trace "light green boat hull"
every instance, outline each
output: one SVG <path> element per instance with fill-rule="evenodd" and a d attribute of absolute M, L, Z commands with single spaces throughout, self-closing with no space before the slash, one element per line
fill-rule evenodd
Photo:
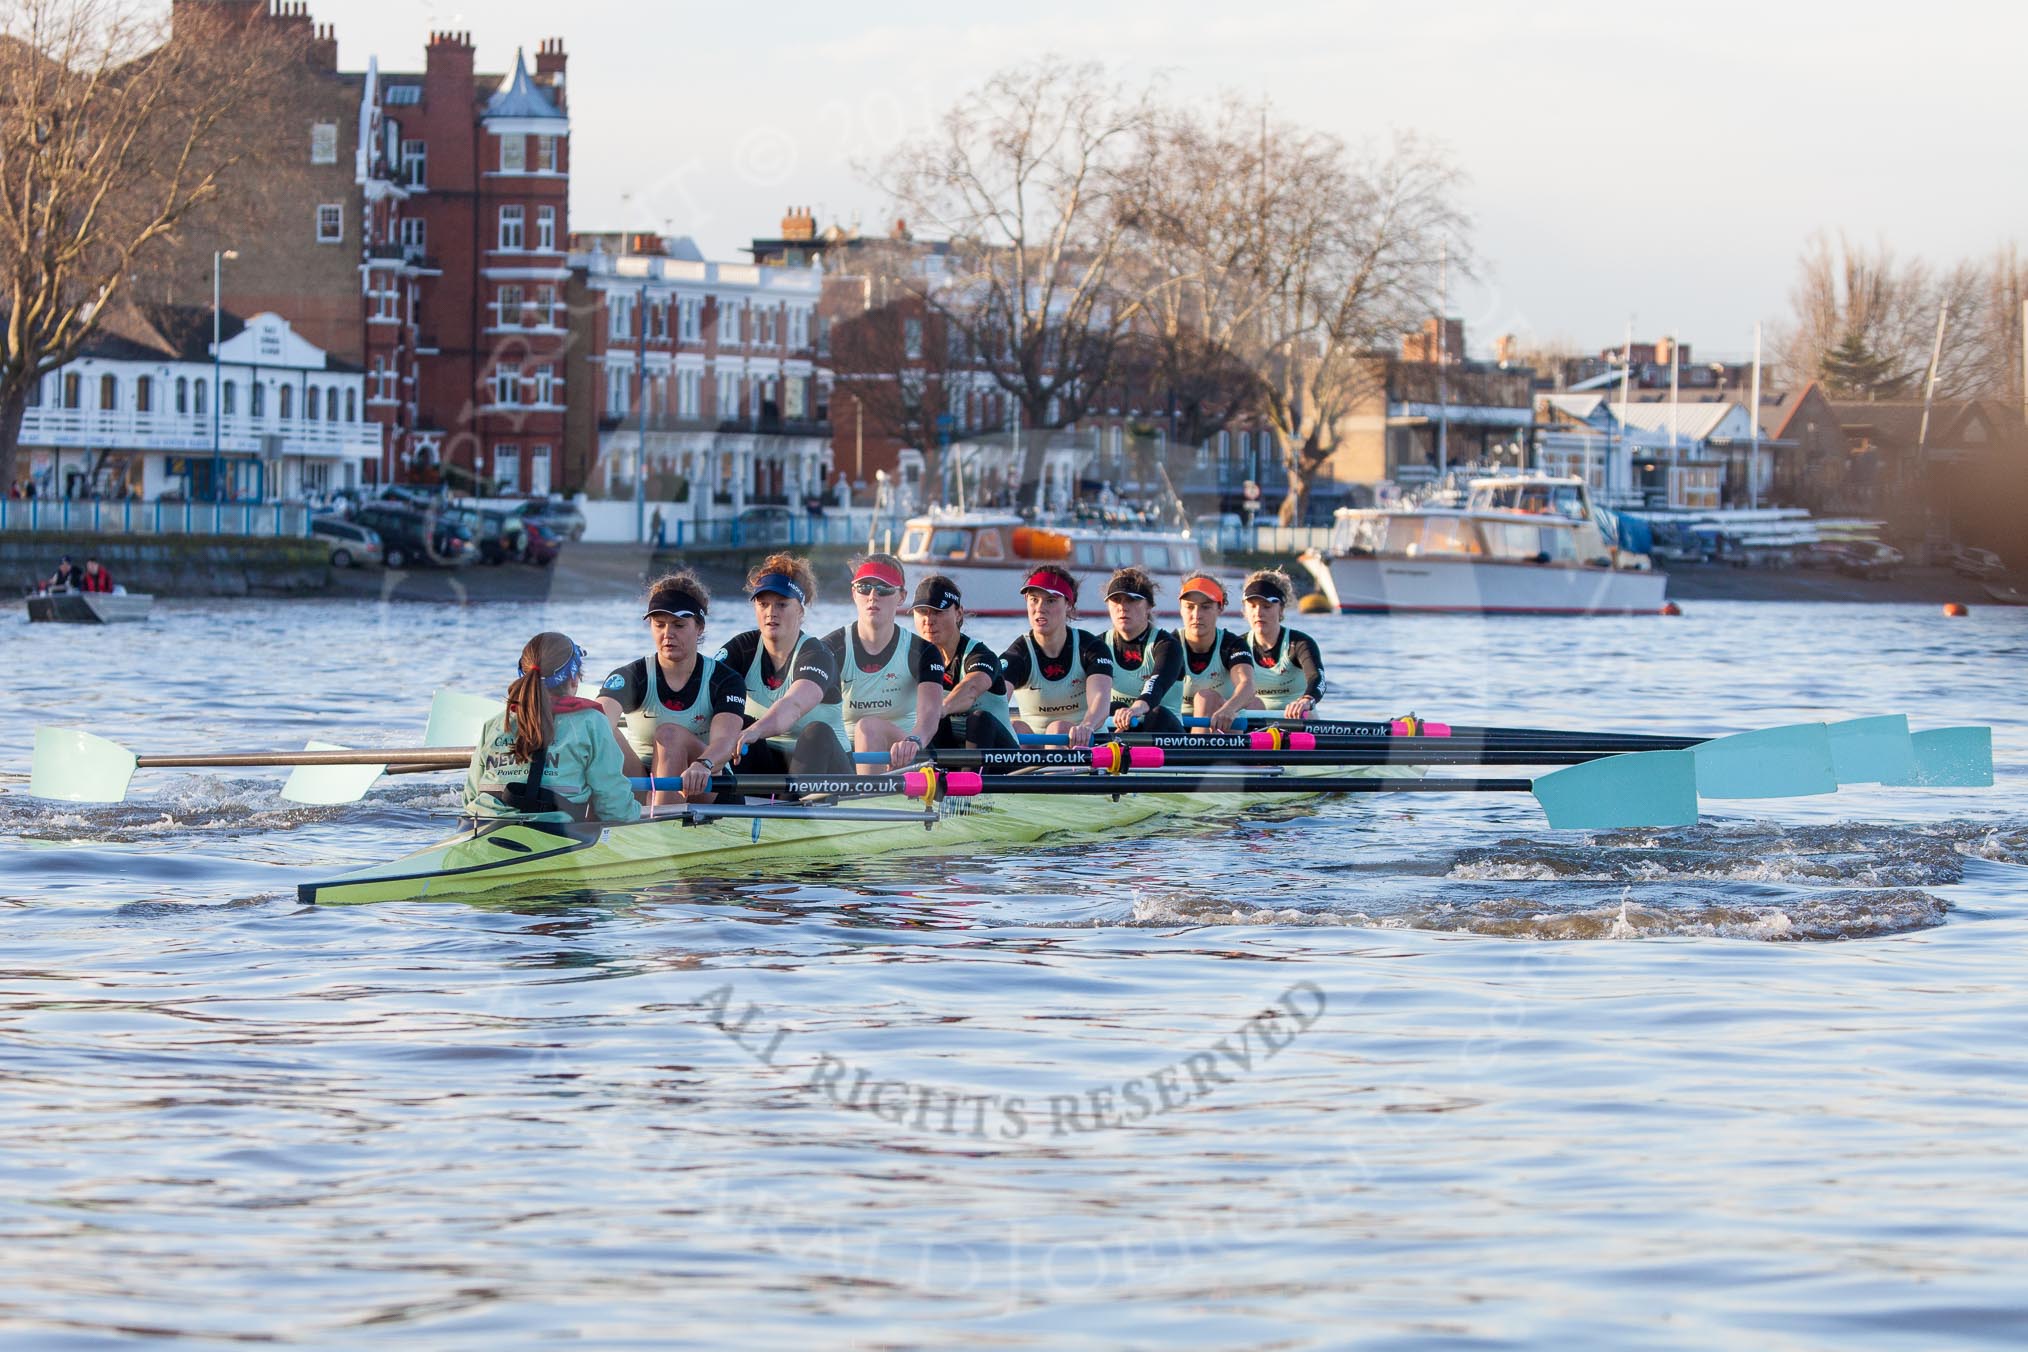
<path fill-rule="evenodd" d="M 947 802 L 936 822 L 762 818 L 756 839 L 753 820 L 733 818 L 692 824 L 671 818 L 603 828 L 544 826 L 517 822 L 483 826 L 407 856 L 297 888 L 302 902 L 329 905 L 408 900 L 457 900 L 500 891 L 567 891 L 587 884 L 657 878 L 675 872 L 760 864 L 830 864 L 899 852 L 940 853 L 1078 839 L 1168 819 L 1230 820 L 1251 806 L 1301 795 L 1210 793 L 1194 794 L 1124 794 L 1120 797 L 1023 795 Z M 1387 766 L 1329 772 L 1400 778 L 1420 775 L 1415 767 Z M 852 806 L 909 811 L 919 806 L 899 797 L 854 800 Z"/>

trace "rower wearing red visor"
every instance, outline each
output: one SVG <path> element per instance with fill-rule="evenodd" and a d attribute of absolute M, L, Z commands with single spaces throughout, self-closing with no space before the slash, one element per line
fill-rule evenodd
<path fill-rule="evenodd" d="M 935 646 L 898 628 L 897 619 L 905 578 L 901 563 L 891 554 L 875 553 L 856 561 L 851 587 L 856 621 L 827 635 L 824 641 L 836 659 L 842 696 L 842 715 L 855 752 L 887 752 L 888 765 L 860 764 L 861 773 L 879 773 L 909 765 L 920 757 L 924 742 L 935 735 L 941 716 L 945 682 L 944 656 Z"/>
<path fill-rule="evenodd" d="M 1004 678 L 1018 713 L 1016 732 L 1066 734 L 1073 747 L 1089 746 L 1093 733 L 1110 721 L 1113 674 L 1112 656 L 1103 639 L 1068 624 L 1075 611 L 1077 582 L 1064 568 L 1045 563 L 1031 573 L 1021 588 L 1027 607 L 1030 629 L 1003 651 Z"/>

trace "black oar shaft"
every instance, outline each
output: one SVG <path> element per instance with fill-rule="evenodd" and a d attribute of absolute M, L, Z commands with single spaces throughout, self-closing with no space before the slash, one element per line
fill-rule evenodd
<path fill-rule="evenodd" d="M 1180 748 L 1163 747 L 1164 768 L 1263 765 L 1314 767 L 1322 766 L 1421 765 L 1560 765 L 1581 763 L 1621 753 L 1616 749 L 1556 748 L 1537 750 L 1431 746 L 1417 750 L 1377 744 L 1312 750 L 1258 751 L 1240 747 Z M 1011 769 L 1025 767 L 1092 767 L 1091 752 L 1083 750 L 1037 748 L 1014 750 L 931 750 L 925 753 L 943 768 L 967 770 Z M 1149 772 L 1136 769 L 1125 772 L 1136 777 Z"/>
<path fill-rule="evenodd" d="M 1574 732 L 1551 738 L 1511 738 L 1503 736 L 1395 737 L 1362 738 L 1316 735 L 1317 751 L 1383 747 L 1403 762 L 1413 761 L 1424 752 L 1529 751 L 1574 751 L 1605 755 L 1636 751 L 1684 749 L 1695 743 L 1669 738 L 1639 739 Z M 1253 745 L 1246 736 L 1126 733 L 1112 739 L 1129 746 L 1153 746 L 1168 749 L 1249 750 Z"/>
<path fill-rule="evenodd" d="M 982 775 L 981 791 L 986 794 L 1113 796 L 1126 793 L 1250 793 L 1273 794 L 1371 793 L 1508 793 L 1533 791 L 1531 779 L 1401 778 L 1220 774 L 1214 776 L 1156 771 L 1115 776 Z M 902 776 L 735 775 L 713 780 L 713 792 L 765 795 L 877 796 L 904 792 Z"/>

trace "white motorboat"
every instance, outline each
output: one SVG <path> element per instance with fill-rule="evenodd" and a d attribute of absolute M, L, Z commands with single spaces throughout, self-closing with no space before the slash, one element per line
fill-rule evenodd
<path fill-rule="evenodd" d="M 153 599 L 152 594 L 134 593 L 119 589 L 109 593 L 98 593 L 69 590 L 51 590 L 32 593 L 25 598 L 30 622 L 98 624 L 143 620 L 149 615 Z"/>
<path fill-rule="evenodd" d="M 1236 612 L 1241 578 L 1224 570 L 1204 569 L 1198 543 L 1187 533 L 1133 523 L 1069 522 L 1058 525 L 1032 525 L 1013 513 L 935 510 L 907 521 L 899 555 L 915 579 L 933 572 L 949 575 L 963 592 L 967 613 L 983 616 L 1026 616 L 1020 585 L 1039 564 L 1059 563 L 1078 580 L 1080 613 L 1104 615 L 1103 586 L 1116 568 L 1141 567 L 1159 586 L 1158 613 L 1178 615 L 1177 586 L 1187 575 L 1204 570 L 1224 584 Z"/>
<path fill-rule="evenodd" d="M 1528 475 L 1473 479 L 1465 505 L 1339 510 L 1328 555 L 1309 552 L 1300 559 L 1334 609 L 1348 613 L 1434 613 L 1567 615 L 1660 613 L 1665 603 L 1666 575 L 1655 570 L 1648 554 L 1628 552 L 1601 529 L 1581 479 Z"/>

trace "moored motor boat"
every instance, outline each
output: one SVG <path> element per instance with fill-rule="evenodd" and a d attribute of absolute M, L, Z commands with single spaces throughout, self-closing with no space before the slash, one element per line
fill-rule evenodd
<path fill-rule="evenodd" d="M 1599 527 L 1582 479 L 1530 475 L 1473 480 L 1465 507 L 1426 506 L 1338 511 L 1329 555 L 1309 552 L 1300 559 L 1334 609 L 1348 613 L 1582 614 L 1660 614 L 1667 582 L 1647 556 L 1623 550 Z"/>
<path fill-rule="evenodd" d="M 30 622 L 101 624 L 143 620 L 149 615 L 153 599 L 152 594 L 132 593 L 122 589 L 111 592 L 87 592 L 72 590 L 50 590 L 31 593 L 25 598 Z"/>
<path fill-rule="evenodd" d="M 1199 546 L 1189 534 L 1136 523 L 1098 523 L 1030 524 L 1014 513 L 938 511 L 908 520 L 898 556 L 912 571 L 941 573 L 953 579 L 962 593 L 968 614 L 990 617 L 1019 617 L 1027 613 L 1020 587 L 1039 564 L 1057 564 L 1069 570 L 1079 583 L 1083 610 L 1103 613 L 1102 585 L 1116 568 L 1139 567 L 1162 586 L 1156 602 L 1158 614 L 1178 615 L 1178 583 L 1204 568 Z M 1232 596 L 1240 592 L 1240 577 L 1213 570 Z"/>

